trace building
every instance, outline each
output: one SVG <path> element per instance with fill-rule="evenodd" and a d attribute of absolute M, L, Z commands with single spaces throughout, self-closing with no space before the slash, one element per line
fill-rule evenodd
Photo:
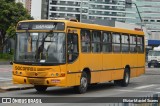
<path fill-rule="evenodd" d="M 148 38 L 148 45 L 151 46 L 156 46 L 160 45 L 160 0 L 135 0 L 131 1 L 134 2 L 137 6 L 138 9 L 140 13 L 140 15 L 142 18 L 142 23 L 139 16 L 137 13 L 137 10 L 134 4 L 133 3 L 132 8 L 128 8 L 127 11 L 133 11 L 136 13 L 134 14 L 126 14 L 127 17 L 135 17 L 135 19 L 127 19 L 126 22 L 129 23 L 135 23 L 139 25 L 141 25 L 147 28 L 147 31 L 149 35 Z"/>
<path fill-rule="evenodd" d="M 26 0 L 25 3 L 25 7 L 28 11 L 29 14 L 31 14 L 31 4 L 32 0 Z"/>
<path fill-rule="evenodd" d="M 48 5 L 49 1 L 50 0 L 32 0 L 31 3 L 31 15 L 34 19 L 38 20 L 36 19 L 48 19 L 48 9 L 49 3 Z"/>
<path fill-rule="evenodd" d="M 49 0 L 48 15 L 48 19 L 54 17 L 75 17 L 79 20 L 82 19 L 102 19 L 111 20 L 115 20 L 123 22 L 128 18 L 133 18 L 131 17 L 125 17 L 126 13 L 131 14 L 135 12 L 126 11 L 125 8 L 125 0 Z M 81 16 L 83 17 L 80 17 Z"/>

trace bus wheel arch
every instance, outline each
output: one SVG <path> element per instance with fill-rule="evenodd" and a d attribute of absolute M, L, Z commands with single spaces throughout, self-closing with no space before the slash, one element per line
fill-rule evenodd
<path fill-rule="evenodd" d="M 127 64 L 124 70 L 123 80 L 122 78 L 121 82 L 121 86 L 125 87 L 128 86 L 128 85 L 130 81 L 130 66 L 128 65 Z"/>
<path fill-rule="evenodd" d="M 89 68 L 85 68 L 85 70 L 84 68 L 81 74 L 80 83 L 80 85 L 76 86 L 74 86 L 74 90 L 78 93 L 81 94 L 86 92 L 89 84 L 90 84 L 90 80 L 91 76 Z"/>
<path fill-rule="evenodd" d="M 88 80 L 88 84 L 92 83 L 91 82 L 91 72 L 89 68 L 84 68 L 82 72 L 86 72 Z"/>
<path fill-rule="evenodd" d="M 130 66 L 128 65 L 126 65 L 124 71 L 127 69 L 128 69 L 129 73 L 130 76 Z"/>
<path fill-rule="evenodd" d="M 129 86 L 128 85 L 130 81 L 130 66 L 128 65 L 126 65 L 124 69 L 123 79 L 119 80 L 114 80 L 114 84 L 117 85 L 119 85 L 123 87 Z"/>

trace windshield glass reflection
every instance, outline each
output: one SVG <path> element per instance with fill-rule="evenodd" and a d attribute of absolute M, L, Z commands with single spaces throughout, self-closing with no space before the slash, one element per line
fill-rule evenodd
<path fill-rule="evenodd" d="M 20 62 L 32 62 L 49 63 L 64 63 L 65 61 L 65 34 L 63 33 L 59 33 L 53 32 L 55 33 L 17 33 L 17 41 L 16 54 L 15 61 Z"/>

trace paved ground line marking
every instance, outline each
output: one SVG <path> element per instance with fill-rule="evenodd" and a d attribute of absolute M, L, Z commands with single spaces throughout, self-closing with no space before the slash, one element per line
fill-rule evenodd
<path fill-rule="evenodd" d="M 12 71 L 12 69 L 6 69 L 0 68 L 0 72 L 5 72 Z"/>
<path fill-rule="evenodd" d="M 148 92 L 152 93 L 152 92 L 156 93 L 160 93 L 160 92 L 156 91 L 143 91 L 131 90 L 120 90 L 118 91 L 129 92 Z"/>
<path fill-rule="evenodd" d="M 142 89 L 155 86 L 157 85 L 151 84 L 151 85 L 147 85 L 134 88 L 135 89 Z"/>
<path fill-rule="evenodd" d="M 2 81 L 11 81 L 13 79 L 3 80 L 0 79 L 0 83 Z"/>
<path fill-rule="evenodd" d="M 11 81 L 13 79 L 9 78 L 0 77 L 0 82 L 3 81 Z"/>
<path fill-rule="evenodd" d="M 8 78 L 0 77 L 0 79 L 10 79 L 12 78 Z"/>

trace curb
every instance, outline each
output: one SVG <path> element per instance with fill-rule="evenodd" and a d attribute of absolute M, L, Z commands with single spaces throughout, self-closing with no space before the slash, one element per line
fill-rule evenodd
<path fill-rule="evenodd" d="M 30 86 L 10 86 L 4 87 L 0 87 L 0 92 L 3 91 L 1 92 L 5 91 L 8 91 L 21 90 L 31 89 L 34 88 L 32 85 Z"/>
<path fill-rule="evenodd" d="M 6 62 L 0 62 L 0 65 L 10 65 L 10 62 L 8 61 L 4 61 Z"/>

